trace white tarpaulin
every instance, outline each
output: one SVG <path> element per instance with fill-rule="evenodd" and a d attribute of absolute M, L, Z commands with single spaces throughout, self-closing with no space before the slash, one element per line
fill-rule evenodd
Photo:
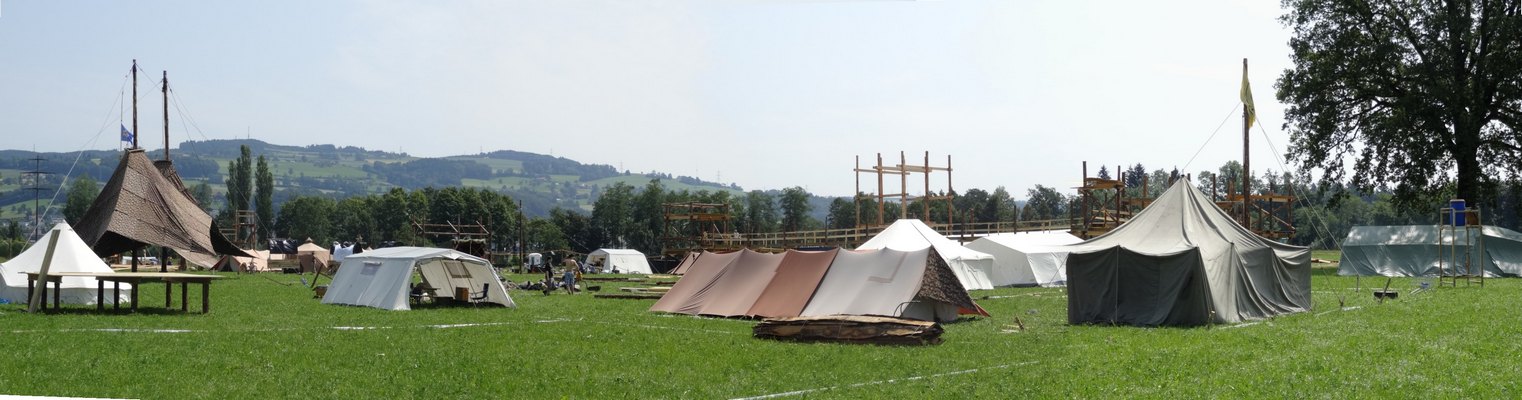
<path fill-rule="evenodd" d="M 1522 234 L 1507 229 L 1491 226 L 1482 226 L 1478 231 L 1484 233 L 1471 241 L 1468 237 L 1469 230 L 1462 227 L 1440 236 L 1438 225 L 1409 225 L 1405 226 L 1358 226 L 1352 228 L 1343 243 L 1339 266 L 1339 275 L 1388 276 L 1436 276 L 1440 274 L 1454 275 L 1463 274 L 1462 267 L 1465 257 L 1469 258 L 1474 272 L 1482 271 L 1486 277 L 1517 276 L 1522 273 Z M 1443 269 L 1439 267 L 1439 252 L 1443 255 Z M 1440 238 L 1444 246 L 1439 245 Z"/>
<path fill-rule="evenodd" d="M 484 288 L 486 296 L 483 302 L 515 307 L 496 271 L 488 261 L 459 251 L 437 248 L 407 247 L 393 247 L 369 251 L 349 256 L 333 278 L 322 300 L 323 304 L 343 304 L 374 307 L 391 310 L 409 310 L 410 289 L 414 271 L 421 275 L 422 283 L 435 289 L 436 297 L 453 298 L 459 288 L 467 288 L 470 293 L 477 296 Z M 454 299 L 464 301 L 469 299 Z"/>
<path fill-rule="evenodd" d="M 584 265 L 594 266 L 596 270 L 605 273 L 610 273 L 616 270 L 620 273 L 631 274 L 649 274 L 654 273 L 645 255 L 637 250 L 629 249 L 599 249 L 587 255 Z"/>
<path fill-rule="evenodd" d="M 991 283 L 995 286 L 1007 286 L 1038 285 L 1045 287 L 1061 286 L 1066 284 L 1066 263 L 1069 249 L 1065 246 L 1081 242 L 1083 240 L 1065 231 L 1041 231 L 1039 232 L 1001 233 L 987 236 L 967 244 L 966 248 L 994 255 L 993 267 L 990 276 Z"/>
<path fill-rule="evenodd" d="M 989 277 L 993 265 L 994 257 L 988 254 L 966 248 L 955 241 L 943 236 L 919 220 L 911 219 L 902 219 L 896 221 L 881 232 L 857 248 L 858 250 L 887 249 L 911 251 L 934 247 L 955 274 L 963 287 L 969 290 L 990 289 L 994 287 Z"/>
<path fill-rule="evenodd" d="M 26 303 L 28 280 L 26 273 L 40 271 L 52 232 L 58 232 L 58 238 L 49 272 L 114 272 L 111 268 L 96 255 L 73 230 L 67 223 L 59 223 L 39 241 L 13 258 L 0 264 L 0 277 L 5 285 L 0 288 L 0 299 L 13 303 Z M 98 280 L 88 277 L 62 277 L 60 299 L 62 303 L 93 305 L 97 299 Z M 121 283 L 120 301 L 130 302 L 131 284 Z M 106 285 L 108 294 L 113 285 Z"/>

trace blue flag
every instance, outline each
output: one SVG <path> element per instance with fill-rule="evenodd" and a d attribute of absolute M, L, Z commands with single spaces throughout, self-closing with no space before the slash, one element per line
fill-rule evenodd
<path fill-rule="evenodd" d="M 134 138 L 134 134 L 122 125 L 120 133 L 121 137 L 121 141 L 126 142 L 131 142 Z"/>

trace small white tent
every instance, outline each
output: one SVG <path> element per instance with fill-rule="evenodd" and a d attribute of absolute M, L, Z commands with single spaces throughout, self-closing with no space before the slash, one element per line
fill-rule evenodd
<path fill-rule="evenodd" d="M 616 270 L 620 273 L 637 274 L 652 274 L 653 271 L 645 255 L 637 250 L 629 249 L 599 249 L 588 254 L 584 265 L 595 266 L 600 272 L 609 273 Z"/>
<path fill-rule="evenodd" d="M 1064 231 L 1042 231 L 1038 232 L 1002 233 L 987 236 L 967 244 L 966 248 L 994 255 L 993 268 L 990 275 L 991 283 L 996 286 L 1039 285 L 1045 287 L 1063 286 L 1066 282 L 1066 261 L 1069 250 L 1063 246 L 1082 242 L 1083 240 Z"/>
<path fill-rule="evenodd" d="M 374 307 L 391 310 L 409 310 L 409 291 L 414 271 L 421 275 L 423 283 L 435 289 L 438 297 L 453 298 L 458 288 L 467 288 L 472 293 L 478 293 L 485 289 L 487 297 L 481 301 L 511 307 L 516 306 L 506 291 L 496 271 L 488 261 L 459 251 L 437 248 L 407 247 L 394 247 L 368 251 L 347 257 L 344 267 L 339 269 L 322 300 L 323 304 L 343 304 Z"/>
<path fill-rule="evenodd" d="M 0 286 L 0 299 L 13 303 L 27 303 L 28 272 L 39 272 L 53 231 L 59 234 L 49 272 L 114 272 L 111 268 L 98 257 L 94 253 L 67 223 L 59 223 L 39 241 L 12 259 L 0 264 L 0 276 L 3 280 L 4 286 Z M 82 277 L 64 277 L 61 284 L 60 301 L 66 303 L 92 305 L 96 303 L 98 284 L 96 278 Z M 123 283 L 120 301 L 130 301 L 131 285 Z"/>
<path fill-rule="evenodd" d="M 919 220 L 911 219 L 900 219 L 856 249 L 861 250 L 889 249 L 912 252 L 930 247 L 934 247 L 955 274 L 962 285 L 966 290 L 990 289 L 994 287 L 989 277 L 994 257 L 988 254 L 966 248 L 955 241 L 943 236 Z"/>

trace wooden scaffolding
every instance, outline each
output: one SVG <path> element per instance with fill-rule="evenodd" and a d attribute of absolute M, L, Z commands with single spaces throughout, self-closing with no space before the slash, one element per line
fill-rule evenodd
<path fill-rule="evenodd" d="M 924 160 L 922 165 L 908 165 L 905 152 L 900 151 L 901 162 L 896 165 L 885 165 L 881 153 L 876 154 L 877 164 L 866 168 L 861 167 L 859 155 L 856 159 L 856 194 L 863 193 L 861 189 L 861 177 L 864 172 L 876 177 L 877 187 L 876 193 L 866 196 L 855 195 L 856 211 L 856 227 L 861 228 L 887 225 L 893 221 L 885 221 L 885 201 L 891 198 L 897 198 L 900 205 L 898 219 L 908 218 L 908 209 L 912 201 L 920 200 L 922 208 L 919 218 L 932 227 L 940 225 L 953 226 L 955 217 L 954 194 L 951 175 L 952 169 L 951 156 L 947 155 L 945 167 L 931 166 L 929 151 L 924 152 Z M 862 222 L 861 213 L 863 199 L 876 197 L 877 210 L 875 220 Z M 934 195 L 931 190 L 931 177 L 934 172 L 946 172 L 946 189 L 943 195 Z M 923 192 L 918 196 L 909 195 L 908 180 L 912 174 L 923 174 Z M 934 221 L 930 209 L 932 201 L 945 201 L 947 219 L 943 222 Z M 897 193 L 885 193 L 885 183 L 887 175 L 895 175 L 899 177 L 900 188 Z"/>

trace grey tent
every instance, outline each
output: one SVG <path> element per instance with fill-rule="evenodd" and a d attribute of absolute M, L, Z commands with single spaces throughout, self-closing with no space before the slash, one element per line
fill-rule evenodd
<path fill-rule="evenodd" d="M 1180 326 L 1241 322 L 1311 309 L 1309 249 L 1267 240 L 1242 227 L 1184 179 L 1179 181 L 1130 221 L 1111 232 L 1074 246 L 1068 260 L 1068 290 L 1069 322 L 1074 324 L 1095 323 L 1147 326 L 1169 325 Z"/>
<path fill-rule="evenodd" d="M 1343 243 L 1339 266 L 1339 275 L 1384 276 L 1436 276 L 1440 274 L 1454 275 L 1461 272 L 1454 268 L 1455 262 L 1462 265 L 1464 256 L 1469 257 L 1476 272 L 1482 271 L 1486 277 L 1517 276 L 1522 273 L 1522 234 L 1507 229 L 1485 225 L 1474 231 L 1482 234 L 1472 241 L 1467 239 L 1469 230 L 1461 228 L 1447 235 L 1440 235 L 1438 225 L 1410 225 L 1406 226 L 1360 226 L 1352 228 Z M 1446 250 L 1440 250 L 1439 240 L 1445 245 L 1458 244 Z M 1438 256 L 1443 253 L 1444 265 L 1440 270 Z"/>

